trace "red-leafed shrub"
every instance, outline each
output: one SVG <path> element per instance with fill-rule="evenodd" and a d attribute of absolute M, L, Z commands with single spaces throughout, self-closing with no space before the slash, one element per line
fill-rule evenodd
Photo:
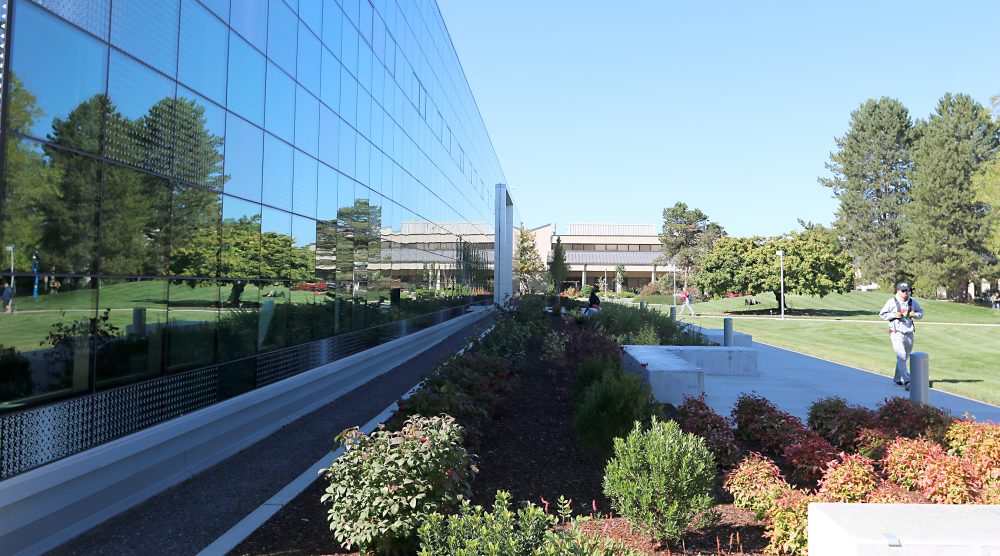
<path fill-rule="evenodd" d="M 879 485 L 881 481 L 876 473 L 873 461 L 866 457 L 854 454 L 842 456 L 840 460 L 831 462 L 825 471 L 819 485 L 819 494 L 824 500 L 849 503 L 864 502 Z"/>
<path fill-rule="evenodd" d="M 831 433 L 834 427 L 834 423 L 839 414 L 846 410 L 850 407 L 844 398 L 838 397 L 828 397 L 816 401 L 811 404 L 808 411 L 808 426 L 825 438 L 829 439 Z"/>
<path fill-rule="evenodd" d="M 732 413 L 732 418 L 737 427 L 736 432 L 742 439 L 758 442 L 764 449 L 778 453 L 783 452 L 785 448 L 794 443 L 805 428 L 801 420 L 779 409 L 772 403 L 759 395 L 751 394 L 742 394 L 737 400 Z"/>
<path fill-rule="evenodd" d="M 1000 505 L 1000 480 L 994 479 L 984 484 L 979 497 L 978 502 L 982 504 Z"/>
<path fill-rule="evenodd" d="M 863 407 L 848 405 L 842 398 L 836 397 L 819 400 L 810 406 L 808 423 L 810 427 L 840 450 L 851 452 L 856 450 L 856 442 L 859 432 L 863 429 L 877 426 L 878 421 L 876 412 Z"/>
<path fill-rule="evenodd" d="M 909 491 L 899 485 L 887 480 L 883 480 L 878 485 L 869 495 L 866 502 L 871 503 L 889 504 L 912 503 L 918 503 L 925 502 L 925 499 L 917 493 Z"/>
<path fill-rule="evenodd" d="M 576 371 L 589 359 L 597 359 L 617 364 L 621 357 L 621 345 L 611 337 L 591 328 L 583 327 L 571 327 L 567 334 L 568 341 L 564 344 L 565 350 L 563 366 L 570 374 L 570 380 L 574 377 Z"/>
<path fill-rule="evenodd" d="M 771 554 L 780 554 L 803 555 L 807 554 L 808 541 L 807 532 L 808 503 L 821 501 L 818 497 L 796 489 L 791 489 L 778 498 L 767 513 L 768 529 L 764 534 L 770 539 L 765 551 Z"/>
<path fill-rule="evenodd" d="M 941 442 L 953 419 L 948 412 L 927 404 L 917 404 L 906 398 L 893 397 L 887 399 L 880 404 L 877 414 L 880 426 L 894 432 L 898 435 L 910 438 L 916 438 L 922 436 Z"/>
<path fill-rule="evenodd" d="M 706 445 L 715 457 L 717 465 L 722 468 L 727 468 L 732 466 L 738 461 L 739 451 L 733 432 L 727 419 L 717 413 L 709 407 L 703 395 L 697 398 L 686 397 L 678 409 L 676 419 L 684 432 L 701 436 L 705 441 Z"/>
<path fill-rule="evenodd" d="M 941 446 L 925 439 L 908 439 L 901 436 L 889 444 L 885 461 L 885 469 L 889 479 L 907 488 L 918 491 L 932 503 L 969 503 L 975 499 L 982 484 L 982 477 L 977 474 L 973 465 L 957 456 L 946 454 Z"/>
<path fill-rule="evenodd" d="M 880 462 L 885 458 L 886 452 L 886 448 L 892 439 L 889 433 L 881 429 L 875 428 L 864 428 L 859 431 L 855 444 L 857 453 L 876 462 Z"/>
<path fill-rule="evenodd" d="M 984 423 L 963 419 L 952 423 L 945 435 L 946 444 L 949 448 L 949 453 L 959 456 L 973 466 L 977 475 L 983 478 L 984 483 L 1000 479 L 1000 425 L 989 422 Z"/>
<path fill-rule="evenodd" d="M 786 448 L 783 455 L 785 463 L 792 468 L 793 477 L 801 481 L 812 484 L 821 478 L 829 462 L 837 459 L 838 451 L 827 441 L 810 429 L 805 429 L 804 433 L 800 434 L 794 442 Z"/>
<path fill-rule="evenodd" d="M 918 484 L 922 475 L 932 460 L 945 455 L 941 446 L 925 439 L 912 439 L 904 437 L 898 437 L 890 442 L 886 447 L 886 455 L 884 459 L 884 468 L 889 479 L 904 487 L 911 489 L 919 489 Z"/>
<path fill-rule="evenodd" d="M 763 518 L 776 499 L 785 492 L 792 489 L 782 475 L 780 470 L 772 460 L 754 451 L 746 457 L 731 471 L 724 477 L 723 486 L 734 498 L 734 505 L 751 510 L 756 514 L 758 518 Z"/>

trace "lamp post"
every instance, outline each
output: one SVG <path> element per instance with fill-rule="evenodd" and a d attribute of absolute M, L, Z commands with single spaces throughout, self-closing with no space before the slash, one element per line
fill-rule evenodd
<path fill-rule="evenodd" d="M 778 300 L 781 312 L 781 320 L 784 320 L 784 285 L 783 260 L 784 250 L 778 250 L 777 255 L 779 256 L 780 274 L 780 299 Z"/>
<path fill-rule="evenodd" d="M 31 253 L 32 267 L 32 271 L 34 275 L 33 299 L 37 304 L 38 300 L 38 285 L 39 279 L 38 274 L 39 260 L 38 255 L 36 250 Z"/>

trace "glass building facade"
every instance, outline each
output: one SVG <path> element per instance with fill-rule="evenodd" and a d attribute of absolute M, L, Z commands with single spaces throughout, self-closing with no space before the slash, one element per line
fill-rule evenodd
<path fill-rule="evenodd" d="M 2 97 L 2 192 L 0 240 L 4 281 L 11 282 L 0 319 L 0 412 L 10 432 L 11 415 L 166 378 L 212 375 L 210 387 L 172 410 L 174 414 L 212 403 L 444 319 L 491 300 L 495 184 L 506 182 L 435 1 L 431 0 L 7 0 Z M 275 358 L 298 359 L 303 352 L 313 354 L 275 375 Z M 128 432 L 130 426 L 95 435 L 105 439 Z M 342 338 L 332 349 L 310 347 Z M 12 474 L 8 456 L 1 478 Z"/>

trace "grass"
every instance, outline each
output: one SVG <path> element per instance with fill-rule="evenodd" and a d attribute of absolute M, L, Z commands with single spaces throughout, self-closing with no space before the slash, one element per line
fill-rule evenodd
<path fill-rule="evenodd" d="M 886 324 L 849 319 L 834 323 L 827 319 L 803 318 L 780 320 L 772 318 L 739 318 L 734 320 L 734 330 L 754 335 L 754 340 L 889 376 L 893 375 L 895 360 L 889 341 Z M 1000 373 L 996 372 L 1000 354 L 1000 326 L 963 326 L 956 324 L 929 324 L 917 323 L 914 351 L 927 352 L 930 356 L 931 381 L 934 388 L 994 404 L 1000 406 Z M 684 321 L 715 328 L 722 328 L 720 317 L 683 317 Z M 987 308 L 965 307 L 970 317 L 977 311 L 990 312 Z M 948 318 L 955 318 L 966 313 L 960 310 L 944 314 Z M 925 321 L 930 321 L 931 308 L 925 306 Z M 978 315 L 974 320 L 989 320 L 991 315 Z"/>

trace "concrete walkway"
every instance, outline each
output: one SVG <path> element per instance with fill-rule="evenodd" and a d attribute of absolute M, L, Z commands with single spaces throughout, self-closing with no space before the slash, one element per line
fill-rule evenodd
<path fill-rule="evenodd" d="M 752 346 L 758 350 L 758 366 L 761 374 L 756 377 L 724 376 L 705 375 L 706 401 L 720 414 L 728 416 L 738 396 L 745 392 L 754 392 L 768 399 L 784 410 L 805 420 L 808 416 L 808 408 L 815 400 L 838 395 L 850 403 L 874 409 L 878 403 L 891 396 L 909 397 L 909 392 L 894 384 L 890 377 L 820 359 L 755 341 Z M 932 389 L 930 391 L 930 401 L 936 406 L 948 410 L 957 418 L 967 412 L 978 420 L 989 420 L 1000 423 L 1000 407 Z M 930 374 L 933 381 L 933 360 Z"/>

